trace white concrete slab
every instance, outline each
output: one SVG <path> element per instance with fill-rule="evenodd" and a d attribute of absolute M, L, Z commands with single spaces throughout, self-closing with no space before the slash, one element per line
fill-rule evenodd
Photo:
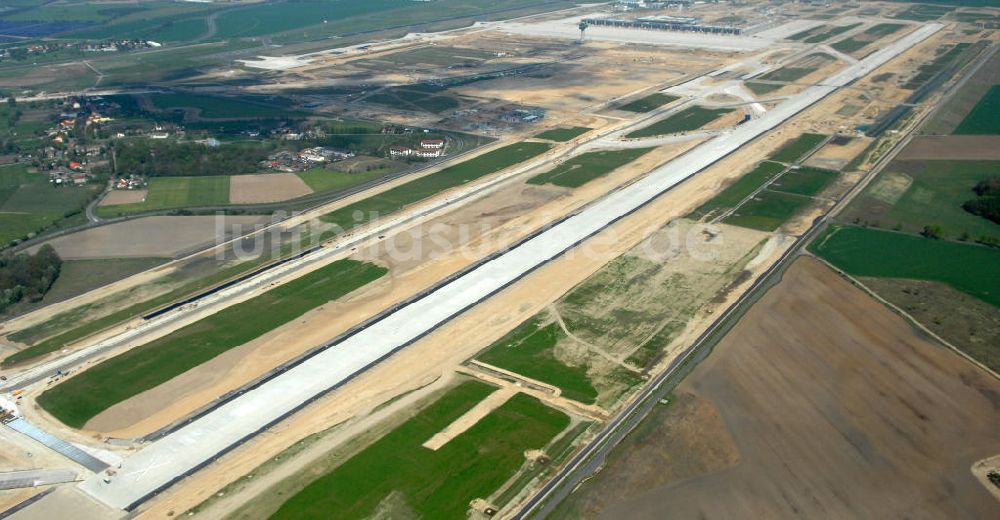
<path fill-rule="evenodd" d="M 418 339 L 451 318 L 661 194 L 848 83 L 863 76 L 941 28 L 941 24 L 929 24 L 829 78 L 824 85 L 809 88 L 754 120 L 700 145 L 679 159 L 670 162 L 622 190 L 616 191 L 577 214 L 501 256 L 456 279 L 423 298 L 397 310 L 385 318 L 171 434 L 164 437 L 124 460 L 117 474 L 106 483 L 103 475 L 96 475 L 82 483 L 80 488 L 110 507 L 123 508 L 133 506 L 166 487 L 315 397 L 342 383 L 384 357 Z"/>

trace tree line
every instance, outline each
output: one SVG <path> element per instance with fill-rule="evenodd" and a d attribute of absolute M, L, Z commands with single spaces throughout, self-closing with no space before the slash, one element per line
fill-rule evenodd
<path fill-rule="evenodd" d="M 963 209 L 973 214 L 990 220 L 996 223 L 1000 224 L 1000 176 L 979 182 L 973 189 L 977 197 L 968 201 L 963 204 Z"/>
<path fill-rule="evenodd" d="M 52 246 L 45 244 L 34 254 L 9 254 L 0 256 L 0 312 L 4 312 L 12 306 L 22 301 L 37 302 L 46 294 L 59 276 L 62 264 L 62 260 Z"/>
<path fill-rule="evenodd" d="M 149 177 L 226 175 L 252 173 L 259 170 L 258 164 L 267 158 L 269 149 L 260 145 L 250 146 L 230 145 L 213 147 L 197 143 L 181 143 L 149 141 L 143 140 L 120 144 L 116 151 L 116 172 L 120 175 L 138 174 Z"/>

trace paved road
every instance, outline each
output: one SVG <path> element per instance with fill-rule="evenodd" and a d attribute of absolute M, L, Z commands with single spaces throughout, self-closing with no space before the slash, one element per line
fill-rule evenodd
<path fill-rule="evenodd" d="M 398 350 L 402 349 L 480 302 L 655 199 L 667 191 L 854 80 L 865 75 L 909 47 L 936 32 L 942 26 L 934 24 L 921 29 L 831 77 L 827 85 L 811 86 L 761 117 L 701 145 L 624 188 L 619 189 L 498 256 L 491 259 L 422 298 L 409 303 L 377 321 L 336 340 L 306 360 L 126 458 L 116 476 L 105 482 L 101 474 L 87 479 L 80 488 L 102 502 L 116 508 L 131 509 L 212 460 L 312 402 Z"/>
<path fill-rule="evenodd" d="M 35 487 L 75 481 L 78 475 L 76 471 L 69 469 L 33 469 L 0 473 L 0 490 L 4 490 Z"/>

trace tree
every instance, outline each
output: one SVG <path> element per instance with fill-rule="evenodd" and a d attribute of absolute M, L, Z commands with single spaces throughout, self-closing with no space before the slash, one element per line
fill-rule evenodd
<path fill-rule="evenodd" d="M 7 103 L 8 107 L 13 108 L 16 106 L 16 98 L 13 96 L 9 96 L 7 99 Z"/>
<path fill-rule="evenodd" d="M 932 225 L 934 224 L 924 226 L 920 234 L 926 238 L 937 239 L 943 238 L 944 234 L 943 228 L 939 225 Z"/>

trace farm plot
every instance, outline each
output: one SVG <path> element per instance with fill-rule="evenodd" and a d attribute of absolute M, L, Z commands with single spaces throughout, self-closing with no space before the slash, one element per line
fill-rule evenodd
<path fill-rule="evenodd" d="M 819 517 L 855 518 L 885 515 L 885 511 L 942 518 L 991 516 L 997 502 L 969 471 L 973 462 L 1000 451 L 995 426 L 1000 419 L 993 396 L 1000 394 L 1000 382 L 916 331 L 911 325 L 815 260 L 801 257 L 676 389 L 667 406 L 659 406 L 611 452 L 603 468 L 583 484 L 548 518 L 563 520 L 582 518 L 659 518 L 667 511 L 676 518 L 733 518 L 751 516 L 762 518 Z M 963 439 L 957 443 L 942 443 L 940 439 Z"/>
<path fill-rule="evenodd" d="M 18 186 L 10 185 L 0 188 L 0 244 L 4 244 L 39 232 L 65 218 L 80 214 L 87 203 L 100 191 L 100 186 L 90 185 L 67 187 L 57 187 L 45 182 L 32 181 Z M 6 179 L 9 184 L 24 178 L 19 174 L 14 174 Z"/>
<path fill-rule="evenodd" d="M 244 203 L 248 204 L 284 201 L 310 194 L 314 191 L 298 176 L 292 173 L 277 174 L 273 173 L 266 174 L 234 176 L 230 178 L 230 184 L 229 203 L 238 204 Z"/>
<path fill-rule="evenodd" d="M 640 148 L 611 151 L 588 152 L 570 159 L 554 168 L 528 180 L 528 184 L 552 184 L 557 186 L 574 188 L 607 174 L 629 163 L 653 150 L 653 148 Z"/>
<path fill-rule="evenodd" d="M 556 128 L 545 131 L 535 136 L 535 138 L 549 140 L 559 142 L 567 142 L 588 132 L 593 129 L 586 127 L 570 127 L 568 128 Z"/>
<path fill-rule="evenodd" d="M 524 394 L 518 394 L 436 450 L 424 449 L 421 444 L 447 427 L 497 389 L 476 381 L 464 381 L 418 414 L 310 484 L 283 503 L 271 518 L 325 517 L 335 510 L 339 519 L 361 519 L 380 514 L 387 518 L 465 518 L 473 499 L 485 499 L 495 492 L 525 464 L 525 452 L 544 448 L 571 423 L 569 417 Z"/>
<path fill-rule="evenodd" d="M 942 282 L 995 306 L 1000 306 L 1000 277 L 996 277 L 996 266 L 1000 264 L 1000 250 L 982 246 L 937 240 L 900 233 L 850 226 L 831 228 L 810 245 L 810 250 L 852 275 L 865 277 L 904 278 Z"/>
<path fill-rule="evenodd" d="M 693 106 L 643 128 L 632 132 L 626 135 L 627 138 L 638 138 L 655 136 L 690 131 L 700 128 L 733 111 L 725 108 L 714 109 L 697 106 Z"/>
<path fill-rule="evenodd" d="M 830 170 L 810 167 L 792 168 L 767 187 L 770 190 L 806 196 L 815 196 L 821 192 L 838 176 L 838 172 Z"/>
<path fill-rule="evenodd" d="M 883 170 L 859 196 L 855 198 L 840 216 L 839 220 L 912 233 L 921 232 L 925 226 L 940 226 L 942 238 L 961 238 L 1000 237 L 1000 224 L 972 214 L 962 208 L 963 203 L 976 197 L 973 189 L 978 182 L 1000 175 L 1000 161 L 971 161 L 949 160 L 936 161 L 896 160 Z M 915 144 L 911 143 L 903 153 Z"/>
<path fill-rule="evenodd" d="M 384 275 L 388 270 L 373 264 L 347 260 L 339 260 L 260 295 L 227 308 L 147 344 L 104 361 L 62 382 L 39 396 L 38 403 L 46 410 L 67 425 L 77 428 L 84 427 L 88 420 L 113 405 L 152 388 L 225 352 L 295 319 L 313 308 L 338 298 Z"/>
<path fill-rule="evenodd" d="M 469 160 L 399 186 L 344 207 L 321 217 L 325 221 L 345 230 L 364 224 L 375 216 L 383 217 L 408 205 L 446 190 L 497 172 L 541 154 L 551 148 L 550 144 L 531 142 L 523 142 L 506 146 L 486 153 Z M 356 218 L 356 214 L 363 215 L 360 219 Z"/>
<path fill-rule="evenodd" d="M 640 113 L 648 112 L 677 100 L 678 97 L 662 93 L 655 93 L 633 101 L 618 107 L 619 110 Z"/>
<path fill-rule="evenodd" d="M 1000 99 L 1000 85 L 994 85 L 989 89 L 956 129 L 954 133 L 961 135 L 981 135 L 986 134 L 993 135 L 1000 134 Z"/>
<path fill-rule="evenodd" d="M 151 211 L 204 206 L 218 206 L 230 204 L 230 176 L 204 176 L 202 177 L 155 177 L 149 180 L 148 192 L 143 202 L 130 204 L 98 206 L 97 213 L 102 216 L 109 217 Z"/>
<path fill-rule="evenodd" d="M 685 220 L 679 220 L 657 232 L 628 253 L 616 259 L 564 295 L 547 310 L 533 317 L 482 352 L 476 359 L 560 388 L 564 397 L 601 406 L 611 406 L 630 388 L 640 381 L 643 373 L 656 363 L 699 311 L 743 277 L 744 267 L 756 256 L 767 234 L 724 226 L 708 233 L 701 227 Z"/>

